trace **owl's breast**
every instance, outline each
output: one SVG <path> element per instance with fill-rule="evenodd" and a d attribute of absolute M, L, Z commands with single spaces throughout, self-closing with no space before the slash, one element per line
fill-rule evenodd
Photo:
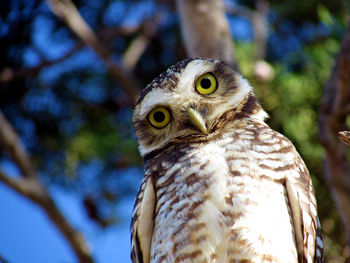
<path fill-rule="evenodd" d="M 174 164 L 164 157 L 161 164 L 162 168 L 156 182 L 156 189 L 157 201 L 155 215 L 155 227 L 152 242 L 151 257 L 156 262 L 172 262 L 177 258 L 189 259 L 185 262 L 205 261 L 209 262 L 216 257 L 216 252 L 226 235 L 228 230 L 225 221 L 224 213 L 226 205 L 225 200 L 227 183 L 229 168 L 225 158 L 225 149 L 215 142 L 193 145 L 193 147 L 186 147 L 177 149 L 183 154 L 177 154 L 179 157 Z"/>
<path fill-rule="evenodd" d="M 250 259 L 254 262 L 260 262 L 269 258 L 274 262 L 294 262 L 285 259 L 297 259 L 294 236 L 285 187 L 279 181 L 269 180 L 268 176 L 259 177 L 257 171 L 259 165 L 247 136 L 239 137 L 228 134 L 217 139 L 204 143 L 189 145 L 177 148 L 176 160 L 166 157 L 160 158 L 160 168 L 155 183 L 157 199 L 155 211 L 155 226 L 152 240 L 151 255 L 153 262 L 227 262 L 233 259 Z"/>

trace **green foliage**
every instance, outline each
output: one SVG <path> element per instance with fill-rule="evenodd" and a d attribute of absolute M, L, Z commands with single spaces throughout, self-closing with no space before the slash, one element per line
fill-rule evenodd
<path fill-rule="evenodd" d="M 334 21 L 333 20 L 332 16 L 329 11 L 324 5 L 320 4 L 317 7 L 317 13 L 320 20 L 320 21 L 328 26 L 332 26 Z"/>
<path fill-rule="evenodd" d="M 240 43 L 236 44 L 236 51 L 238 63 L 242 74 L 249 79 L 263 107 L 269 114 L 272 118 L 268 122 L 275 129 L 280 131 L 292 140 L 304 157 L 310 164 L 317 163 L 316 168 L 324 156 L 323 150 L 318 141 L 318 126 L 317 119 L 319 106 L 322 96 L 323 87 L 328 78 L 335 54 L 339 47 L 339 42 L 332 39 L 328 39 L 323 42 L 307 47 L 299 53 L 291 55 L 294 56 L 303 57 L 305 61 L 300 71 L 294 71 L 289 69 L 288 64 L 274 63 L 272 65 L 275 76 L 270 82 L 262 82 L 254 78 L 254 62 L 251 55 L 254 49 L 254 44 L 248 43 Z M 318 168 L 318 172 L 322 171 Z"/>

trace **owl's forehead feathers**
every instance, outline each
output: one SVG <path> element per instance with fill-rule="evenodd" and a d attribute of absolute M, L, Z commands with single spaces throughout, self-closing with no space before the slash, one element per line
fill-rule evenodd
<path fill-rule="evenodd" d="M 178 81 L 178 78 L 180 74 L 187 65 L 187 64 L 193 60 L 195 59 L 191 58 L 188 58 L 190 59 L 187 59 L 177 63 L 177 64 L 173 65 L 164 72 L 162 73 L 150 83 L 143 89 L 136 103 L 136 105 L 140 104 L 148 93 L 150 93 L 153 89 L 158 88 L 164 88 L 164 89 L 168 88 L 173 89 L 176 85 Z"/>
<path fill-rule="evenodd" d="M 209 59 L 196 59 L 192 61 L 182 70 L 181 74 L 181 78 L 179 78 L 178 88 L 179 86 L 180 88 L 179 92 L 183 93 L 184 89 L 188 89 L 188 85 L 193 85 L 195 79 L 206 72 L 213 71 L 215 68 L 216 63 L 220 63 L 217 61 Z"/>

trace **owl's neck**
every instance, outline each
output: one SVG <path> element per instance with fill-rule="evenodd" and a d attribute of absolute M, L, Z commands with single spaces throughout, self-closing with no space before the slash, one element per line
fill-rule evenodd
<path fill-rule="evenodd" d="M 267 117 L 268 119 L 268 115 L 263 109 L 260 105 L 253 91 L 250 91 L 246 97 L 246 98 L 241 104 L 241 105 L 240 109 L 236 109 L 236 113 L 233 117 L 233 120 L 237 120 L 245 118 L 253 119 L 260 122 L 264 122 Z"/>

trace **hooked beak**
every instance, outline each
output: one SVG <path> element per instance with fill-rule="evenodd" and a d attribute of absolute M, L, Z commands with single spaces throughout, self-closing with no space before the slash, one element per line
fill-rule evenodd
<path fill-rule="evenodd" d="M 200 130 L 205 134 L 208 134 L 207 128 L 206 127 L 205 122 L 201 114 L 197 111 L 192 108 L 188 108 L 187 112 L 190 120 L 193 125 Z"/>

